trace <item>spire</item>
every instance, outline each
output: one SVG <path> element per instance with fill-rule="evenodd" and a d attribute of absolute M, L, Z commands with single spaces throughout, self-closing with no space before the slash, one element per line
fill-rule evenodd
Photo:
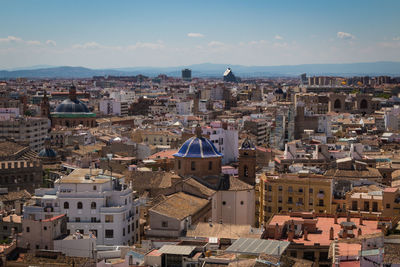
<path fill-rule="evenodd" d="M 201 138 L 202 136 L 202 130 L 200 124 L 197 124 L 196 128 L 195 129 L 195 133 L 198 138 Z"/>

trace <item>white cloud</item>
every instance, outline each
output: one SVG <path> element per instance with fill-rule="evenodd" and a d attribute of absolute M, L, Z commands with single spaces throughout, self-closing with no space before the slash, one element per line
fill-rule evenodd
<path fill-rule="evenodd" d="M 41 42 L 36 40 L 30 40 L 25 42 L 27 43 L 25 44 L 32 45 L 41 45 Z"/>
<path fill-rule="evenodd" d="M 136 44 L 127 46 L 127 49 L 130 50 L 134 50 L 140 48 L 145 48 L 154 50 L 159 49 L 163 49 L 165 46 L 163 42 L 161 41 L 159 41 L 155 43 L 145 42 L 137 42 Z"/>
<path fill-rule="evenodd" d="M 88 43 L 81 44 L 77 44 L 73 45 L 73 48 L 78 49 L 97 49 L 105 47 L 96 42 L 86 42 Z"/>
<path fill-rule="evenodd" d="M 223 47 L 225 44 L 219 41 L 212 41 L 208 43 L 208 46 L 211 47 Z"/>
<path fill-rule="evenodd" d="M 187 36 L 190 37 L 196 38 L 200 38 L 204 37 L 204 35 L 200 33 L 188 33 Z"/>
<path fill-rule="evenodd" d="M 0 43 L 3 42 L 17 42 L 22 41 L 22 39 L 18 37 L 13 36 L 9 36 L 5 38 L 0 38 Z"/>
<path fill-rule="evenodd" d="M 400 36 L 396 36 L 398 37 L 394 37 L 393 40 L 396 41 L 400 41 Z"/>
<path fill-rule="evenodd" d="M 47 39 L 46 44 L 52 46 L 56 46 L 56 42 L 53 40 L 48 40 Z"/>
<path fill-rule="evenodd" d="M 349 33 L 345 32 L 337 32 L 337 38 L 346 40 L 350 40 L 355 39 L 355 36 Z"/>
<path fill-rule="evenodd" d="M 284 38 L 283 37 L 279 35 L 275 35 L 274 39 L 279 40 L 283 40 Z"/>

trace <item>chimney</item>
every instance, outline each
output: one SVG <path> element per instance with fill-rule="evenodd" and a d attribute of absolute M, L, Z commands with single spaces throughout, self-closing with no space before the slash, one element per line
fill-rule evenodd
<path fill-rule="evenodd" d="M 334 218 L 334 224 L 338 224 L 338 217 L 337 213 L 335 213 Z"/>
<path fill-rule="evenodd" d="M 335 228 L 331 227 L 329 232 L 329 236 L 330 240 L 333 240 L 334 238 L 334 229 Z"/>
<path fill-rule="evenodd" d="M 358 237 L 362 235 L 362 229 L 360 228 L 358 228 L 358 232 L 357 235 Z"/>
<path fill-rule="evenodd" d="M 360 216 L 359 221 L 359 225 L 363 225 L 363 218 L 364 217 Z"/>
<path fill-rule="evenodd" d="M 289 230 L 288 233 L 288 240 L 289 242 L 293 242 L 294 237 L 294 233 L 295 234 L 293 230 Z"/>
<path fill-rule="evenodd" d="M 308 239 L 308 231 L 306 227 L 304 230 L 304 240 L 307 241 Z"/>

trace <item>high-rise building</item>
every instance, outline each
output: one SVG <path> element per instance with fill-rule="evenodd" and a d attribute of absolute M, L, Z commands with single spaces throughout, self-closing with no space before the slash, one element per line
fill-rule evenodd
<path fill-rule="evenodd" d="M 192 74 L 192 71 L 189 69 L 183 69 L 182 72 L 182 79 L 188 81 L 190 81 L 192 77 L 191 78 Z"/>

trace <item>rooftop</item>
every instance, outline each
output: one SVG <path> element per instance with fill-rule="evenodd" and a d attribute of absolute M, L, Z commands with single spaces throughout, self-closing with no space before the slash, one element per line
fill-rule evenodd
<path fill-rule="evenodd" d="M 163 201 L 151 208 L 150 211 L 152 211 L 163 215 L 181 220 L 189 216 L 194 214 L 200 210 L 204 207 L 209 204 L 209 200 L 199 198 L 182 192 L 179 192 L 169 196 Z"/>
<path fill-rule="evenodd" d="M 108 182 L 110 182 L 110 178 L 116 178 L 119 179 L 123 177 L 122 175 L 113 172 L 112 177 L 111 177 L 111 173 L 108 171 L 104 171 L 101 169 L 78 169 L 80 168 L 76 169 L 67 176 L 64 177 L 59 180 L 60 183 L 81 183 L 102 184 Z M 86 179 L 85 176 L 89 178 L 90 179 Z"/>

